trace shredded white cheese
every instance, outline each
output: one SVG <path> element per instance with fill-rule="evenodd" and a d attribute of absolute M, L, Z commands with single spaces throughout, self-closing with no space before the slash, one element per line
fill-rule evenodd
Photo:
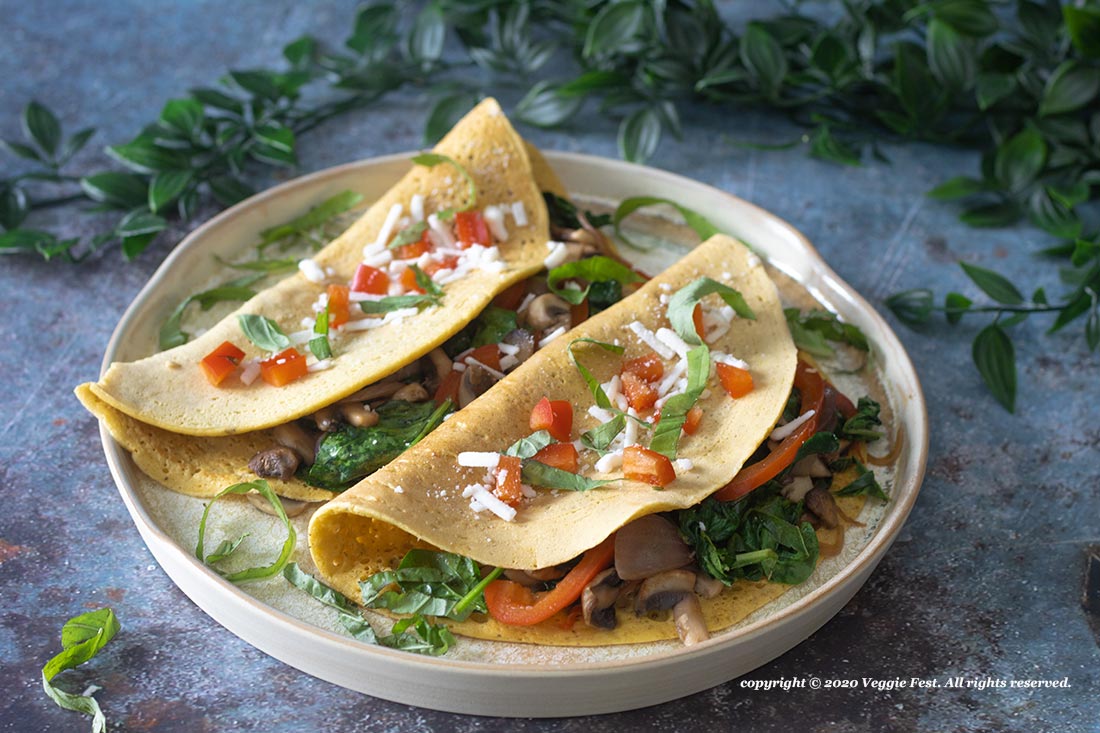
<path fill-rule="evenodd" d="M 504 213 L 498 206 L 486 206 L 482 213 L 484 219 L 493 237 L 497 241 L 505 241 L 508 237 L 508 232 L 504 222 Z"/>
<path fill-rule="evenodd" d="M 528 220 L 524 203 L 523 201 L 517 201 L 512 203 L 511 208 L 511 212 L 516 225 L 520 227 L 524 227 L 528 224 Z"/>
<path fill-rule="evenodd" d="M 322 283 L 325 279 L 325 274 L 322 268 L 311 258 L 306 258 L 299 261 L 298 268 L 305 278 L 311 282 L 316 283 Z"/>
<path fill-rule="evenodd" d="M 516 510 L 503 502 L 484 486 L 480 484 L 474 484 L 466 487 L 463 492 L 463 497 L 471 497 L 471 509 L 475 502 L 505 521 L 513 521 L 516 515 Z"/>
<path fill-rule="evenodd" d="M 465 467 L 475 467 L 494 468 L 498 465 L 501 454 L 492 452 L 463 451 L 459 453 L 457 457 L 458 465 Z"/>
<path fill-rule="evenodd" d="M 385 247 L 389 241 L 395 227 L 402 213 L 403 207 L 401 203 L 395 203 L 391 207 L 374 243 L 376 247 L 378 246 Z"/>
<path fill-rule="evenodd" d="M 661 342 L 676 352 L 681 358 L 685 358 L 690 348 L 677 333 L 666 327 L 662 327 L 657 330 L 655 335 Z"/>
<path fill-rule="evenodd" d="M 782 441 L 790 435 L 802 425 L 814 416 L 816 410 L 810 410 L 782 426 L 775 428 L 769 436 L 771 440 L 778 441 Z"/>
<path fill-rule="evenodd" d="M 246 385 L 250 385 L 259 377 L 261 369 L 259 360 L 254 358 L 243 361 L 242 365 L 243 367 L 240 377 L 241 382 Z"/>
<path fill-rule="evenodd" d="M 418 222 L 423 221 L 425 217 L 424 208 L 424 197 L 420 194 L 414 194 L 410 200 L 410 213 L 413 221 Z"/>
<path fill-rule="evenodd" d="M 596 470 L 601 473 L 610 473 L 621 467 L 623 460 L 623 456 L 621 451 L 613 451 L 607 453 L 598 460 L 596 462 L 594 466 Z"/>
<path fill-rule="evenodd" d="M 434 213 L 426 217 L 432 234 L 429 235 L 439 247 L 450 248 L 455 247 L 455 240 L 450 227 L 440 220 Z"/>
<path fill-rule="evenodd" d="M 627 326 L 637 337 L 664 359 L 671 359 L 676 355 L 674 350 L 671 349 L 658 339 L 654 333 L 641 323 L 635 320 Z"/>
<path fill-rule="evenodd" d="M 552 241 L 548 241 L 547 246 L 550 251 L 544 260 L 544 266 L 548 269 L 552 269 L 560 265 L 565 263 L 569 256 L 569 251 L 567 247 L 564 243 Z"/>
<path fill-rule="evenodd" d="M 313 373 L 326 370 L 332 367 L 334 359 L 328 358 L 327 359 L 319 360 L 307 366 L 307 372 Z"/>
<path fill-rule="evenodd" d="M 566 328 L 563 326 L 559 326 L 543 336 L 543 337 L 538 343 L 538 348 L 543 348 L 557 338 L 566 332 Z"/>

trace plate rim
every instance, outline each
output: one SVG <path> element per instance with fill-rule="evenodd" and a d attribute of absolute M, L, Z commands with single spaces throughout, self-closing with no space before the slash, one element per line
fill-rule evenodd
<path fill-rule="evenodd" d="M 720 635 L 693 647 L 678 647 L 638 657 L 588 662 L 567 662 L 559 664 L 486 662 L 442 657 L 425 657 L 365 643 L 316 626 L 266 604 L 214 573 L 158 526 L 125 476 L 123 466 L 130 456 L 100 424 L 101 437 L 111 474 L 142 539 L 171 580 L 207 614 L 251 645 L 301 670 L 299 665 L 241 635 L 185 589 L 157 550 L 178 556 L 169 559 L 200 575 L 197 581 L 212 583 L 211 590 L 238 612 L 260 613 L 285 630 L 295 630 L 354 653 L 386 660 L 414 674 L 425 670 L 481 673 L 491 676 L 585 677 L 623 669 L 650 670 L 720 654 L 733 643 L 757 637 L 775 624 L 793 622 L 860 575 L 869 576 L 893 543 L 912 510 L 922 485 L 927 465 L 929 434 L 927 406 L 915 367 L 896 333 L 868 301 L 837 275 L 804 234 L 787 221 L 757 205 L 710 184 L 660 169 L 584 153 L 542 150 L 552 168 L 556 161 L 620 170 L 641 180 L 658 178 L 685 188 L 705 187 L 794 236 L 812 259 L 811 268 L 823 277 L 825 286 L 846 298 L 865 317 L 870 319 L 888 344 L 876 343 L 880 350 L 890 345 L 891 358 L 901 358 L 900 370 L 910 378 L 903 395 L 901 385 L 890 385 L 897 402 L 908 402 L 922 430 L 905 437 L 911 444 L 913 473 L 904 478 L 912 487 L 900 502 L 894 500 L 866 545 L 846 564 L 816 588 L 781 609 L 730 634 Z M 327 180 L 358 172 L 409 161 L 413 151 L 360 159 L 309 173 L 268 188 L 215 215 L 185 236 L 153 273 L 125 310 L 108 342 L 101 365 L 101 375 L 121 347 L 132 324 L 147 307 L 146 303 L 186 251 L 221 227 L 261 205 L 298 190 L 322 186 Z M 856 586 L 852 594 L 866 582 L 866 576 Z M 804 640 L 803 636 L 779 653 Z M 154 549 L 153 539 L 162 546 Z"/>

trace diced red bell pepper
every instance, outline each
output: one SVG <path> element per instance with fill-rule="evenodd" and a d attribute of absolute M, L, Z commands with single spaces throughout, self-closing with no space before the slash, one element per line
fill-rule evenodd
<path fill-rule="evenodd" d="M 535 453 L 532 460 L 572 473 L 577 473 L 579 465 L 579 456 L 576 448 L 572 442 L 560 442 L 548 445 Z"/>
<path fill-rule="evenodd" d="M 730 397 L 739 398 L 751 393 L 753 389 L 753 380 L 750 371 L 718 361 L 715 366 L 721 384 Z"/>
<path fill-rule="evenodd" d="M 389 278 L 385 272 L 377 268 L 361 263 L 358 267 L 349 288 L 353 291 L 378 295 L 384 295 L 388 292 Z"/>
<path fill-rule="evenodd" d="M 669 458 L 650 449 L 639 446 L 627 446 L 623 452 L 623 470 L 624 478 L 662 487 L 672 482 L 676 476 L 674 468 Z"/>
<path fill-rule="evenodd" d="M 211 384 L 217 386 L 236 369 L 240 359 L 246 356 L 244 352 L 229 341 L 225 341 L 200 361 L 200 365 Z"/>
<path fill-rule="evenodd" d="M 462 357 L 461 361 L 468 364 L 471 359 L 480 363 L 497 371 L 501 371 L 500 352 L 498 344 L 493 343 L 484 345 L 476 348 L 466 355 Z"/>
<path fill-rule="evenodd" d="M 497 466 L 493 472 L 495 483 L 493 493 L 503 502 L 513 507 L 517 507 L 522 499 L 521 481 L 522 463 L 520 458 L 515 456 L 501 456 Z"/>
<path fill-rule="evenodd" d="M 492 304 L 497 307 L 513 311 L 517 310 L 527 292 L 528 283 L 527 280 L 521 280 L 506 289 L 496 296 Z"/>
<path fill-rule="evenodd" d="M 558 441 L 567 442 L 571 440 L 573 417 L 573 411 L 572 404 L 567 401 L 551 401 L 547 397 L 543 397 L 532 410 L 529 425 L 532 431 L 546 430 Z"/>
<path fill-rule="evenodd" d="M 400 284 L 405 291 L 417 293 L 423 293 L 426 291 L 417 284 L 415 271 L 411 267 L 403 270 L 399 280 Z"/>
<path fill-rule="evenodd" d="M 697 431 L 703 415 L 703 410 L 697 405 L 691 408 L 687 413 L 682 428 L 687 435 L 694 435 Z"/>
<path fill-rule="evenodd" d="M 705 341 L 705 328 L 702 307 L 700 303 L 696 303 L 693 312 L 693 322 L 695 330 L 701 341 Z"/>
<path fill-rule="evenodd" d="M 487 247 L 492 244 L 488 226 L 480 212 L 471 210 L 457 213 L 454 218 L 454 232 L 457 245 L 460 249 L 466 249 L 475 244 L 480 244 Z"/>
<path fill-rule="evenodd" d="M 331 284 L 327 288 L 329 317 L 328 324 L 330 328 L 337 328 L 347 323 L 350 317 L 350 288 L 346 285 Z"/>
<path fill-rule="evenodd" d="M 438 272 L 445 269 L 449 269 L 453 270 L 457 265 L 459 260 L 458 256 L 454 255 L 448 255 L 439 260 L 433 260 L 427 263 L 422 269 L 429 277 L 433 277 Z"/>
<path fill-rule="evenodd" d="M 432 250 L 432 243 L 429 235 L 429 231 L 426 227 L 420 239 L 414 242 L 396 247 L 392 251 L 394 259 L 405 260 L 414 259 Z"/>
<path fill-rule="evenodd" d="M 624 371 L 621 376 L 622 392 L 633 409 L 640 412 L 651 409 L 658 399 L 658 391 L 655 385 L 644 380 L 633 371 Z"/>
<path fill-rule="evenodd" d="M 434 395 L 434 400 L 437 405 L 441 405 L 445 402 L 449 400 L 456 406 L 458 403 L 458 391 L 460 386 L 462 374 L 452 369 L 441 381 Z"/>
<path fill-rule="evenodd" d="M 626 373 L 632 373 L 645 382 L 656 382 L 663 378 L 664 374 L 664 368 L 663 363 L 659 356 L 655 352 L 651 352 L 645 355 L 624 362 L 621 372 Z"/>
<path fill-rule="evenodd" d="M 260 362 L 260 376 L 264 381 L 272 386 L 281 387 L 302 377 L 308 373 L 306 357 L 297 351 L 293 346 L 271 358 Z"/>

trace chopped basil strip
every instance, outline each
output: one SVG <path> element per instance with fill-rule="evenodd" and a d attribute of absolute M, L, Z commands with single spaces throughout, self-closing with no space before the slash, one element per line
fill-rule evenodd
<path fill-rule="evenodd" d="M 243 495 L 255 490 L 267 499 L 286 528 L 287 538 L 278 557 L 270 565 L 245 569 L 233 572 L 226 572 L 216 568 L 212 568 L 227 580 L 234 583 L 267 578 L 279 574 L 288 561 L 296 542 L 296 532 L 285 512 L 279 498 L 270 487 L 266 480 L 260 479 L 255 481 L 235 484 L 224 489 L 214 496 L 205 507 L 198 527 L 198 538 L 194 555 L 207 566 L 212 562 L 209 558 L 217 554 L 217 550 L 208 557 L 204 552 L 204 543 L 207 521 L 210 510 L 216 501 L 229 494 Z M 224 541 L 218 549 L 226 547 Z"/>
<path fill-rule="evenodd" d="M 72 669 L 92 659 L 121 629 L 112 608 L 103 608 L 84 613 L 70 619 L 63 626 L 61 636 L 62 651 L 49 660 L 42 669 L 42 682 L 44 691 L 61 708 L 92 716 L 92 733 L 104 733 L 107 729 L 106 719 L 96 700 L 90 695 L 73 694 L 54 686 L 51 681 L 61 672 Z"/>
<path fill-rule="evenodd" d="M 563 264 L 550 270 L 547 276 L 547 285 L 552 292 L 573 305 L 580 304 L 588 296 L 592 283 L 601 282 L 617 282 L 621 285 L 642 281 L 642 277 L 625 265 L 609 257 L 599 255 Z M 582 278 L 590 283 L 580 290 L 559 287 L 560 282 L 574 278 Z"/>
<path fill-rule="evenodd" d="M 699 237 L 701 241 L 719 233 L 719 229 L 702 215 L 671 200 L 658 197 L 633 197 L 622 200 L 613 215 L 611 221 L 616 236 L 627 245 L 635 246 L 623 233 L 620 226 L 623 219 L 638 209 L 647 206 L 661 204 L 666 204 L 675 208 Z"/>
<path fill-rule="evenodd" d="M 525 461 L 522 470 L 522 478 L 525 483 L 543 488 L 576 491 L 587 491 L 611 483 L 613 479 L 592 479 L 529 459 Z"/>
<path fill-rule="evenodd" d="M 330 343 L 328 338 L 329 328 L 329 310 L 326 304 L 325 309 L 318 314 L 313 330 L 317 335 L 310 340 L 308 344 L 309 349 L 318 360 L 328 359 L 332 357 L 332 352 Z"/>
<path fill-rule="evenodd" d="M 198 303 L 203 310 L 208 310 L 215 304 L 221 302 L 246 301 L 257 293 L 250 286 L 264 277 L 261 273 L 234 279 L 212 289 L 191 295 L 183 300 L 161 326 L 158 336 L 159 349 L 164 350 L 187 343 L 190 337 L 181 327 L 182 318 L 187 307 L 192 303 Z"/>
<path fill-rule="evenodd" d="M 571 229 L 582 229 L 578 207 L 569 200 L 549 192 L 543 192 L 542 194 L 547 207 L 551 224 L 557 227 Z M 597 214 L 586 210 L 583 215 L 591 226 L 597 228 L 611 224 L 611 214 Z"/>
<path fill-rule="evenodd" d="M 732 308 L 739 317 L 755 320 L 755 314 L 738 291 L 724 284 L 704 276 L 683 287 L 671 296 L 668 306 L 668 318 L 674 330 L 688 345 L 698 345 L 702 342 L 695 328 L 693 317 L 695 306 L 709 294 L 716 293 Z"/>
<path fill-rule="evenodd" d="M 689 351 L 687 355 L 688 366 L 687 370 L 688 382 L 686 390 L 669 398 L 661 408 L 661 417 L 654 429 L 650 445 L 650 449 L 667 457 L 671 460 L 675 460 L 681 431 L 688 412 L 694 405 L 705 388 L 710 372 L 710 354 L 706 345 L 699 345 Z"/>
<path fill-rule="evenodd" d="M 589 338 L 574 339 L 569 345 L 568 350 L 571 360 L 581 375 L 593 396 L 598 407 L 605 409 L 615 409 L 600 383 L 584 365 L 579 362 L 574 351 L 574 346 L 579 343 L 589 343 L 594 344 L 605 350 L 621 355 L 625 351 L 623 347 Z"/>
<path fill-rule="evenodd" d="M 304 214 L 284 224 L 273 227 L 261 232 L 261 248 L 274 242 L 287 237 L 306 233 L 323 224 L 333 217 L 351 209 L 363 200 L 362 194 L 348 190 L 337 194 L 324 201 Z"/>
<path fill-rule="evenodd" d="M 258 272 L 267 274 L 272 273 L 293 271 L 298 269 L 299 258 L 271 259 L 259 259 L 237 263 L 228 261 L 214 254 L 215 260 L 224 266 L 233 269 Z"/>
<path fill-rule="evenodd" d="M 251 533 L 246 533 L 234 540 L 224 539 L 213 552 L 207 555 L 204 560 L 205 564 L 209 565 L 214 564 L 230 557 Z"/>
<path fill-rule="evenodd" d="M 463 621 L 473 612 L 487 613 L 482 591 L 485 585 L 479 564 L 469 558 L 451 553 L 419 549 L 407 552 L 396 570 L 388 570 L 377 573 L 360 582 L 363 604 L 370 608 L 380 608 L 402 614 L 418 614 Z"/>
<path fill-rule="evenodd" d="M 505 451 L 504 455 L 526 459 L 533 457 L 536 453 L 554 442 L 554 440 L 547 430 L 540 430 L 530 435 L 515 442 Z"/>
<path fill-rule="evenodd" d="M 267 317 L 255 314 L 240 314 L 238 318 L 239 325 L 245 336 L 255 345 L 262 350 L 269 352 L 280 352 L 290 346 L 290 340 L 274 320 Z"/>
<path fill-rule="evenodd" d="M 784 312 L 793 341 L 798 348 L 814 356 L 827 357 L 835 355 L 835 349 L 827 342 L 844 343 L 864 352 L 869 351 L 869 343 L 867 338 L 858 327 L 841 321 L 831 312 L 818 310 L 802 313 L 796 308 L 786 308 Z"/>
<path fill-rule="evenodd" d="M 397 234 L 388 245 L 388 249 L 392 249 L 419 241 L 422 237 L 427 228 L 427 223 L 422 221 L 413 224 L 407 227 Z"/>
<path fill-rule="evenodd" d="M 839 496 L 867 495 L 887 502 L 890 499 L 878 482 L 874 473 L 860 462 L 855 459 L 854 464 L 858 477 L 835 493 Z"/>
<path fill-rule="evenodd" d="M 614 440 L 625 428 L 626 418 L 625 414 L 619 413 L 611 420 L 583 433 L 580 438 L 583 445 L 589 449 L 597 451 L 601 456 L 605 454 Z"/>
<path fill-rule="evenodd" d="M 455 160 L 443 154 L 430 152 L 419 154 L 411 159 L 416 164 L 431 167 L 445 163 L 453 166 L 465 180 L 468 187 L 468 201 L 461 209 L 449 208 L 438 212 L 438 218 L 442 220 L 449 220 L 460 211 L 466 211 L 475 207 L 477 202 L 477 188 L 473 179 L 465 168 Z"/>

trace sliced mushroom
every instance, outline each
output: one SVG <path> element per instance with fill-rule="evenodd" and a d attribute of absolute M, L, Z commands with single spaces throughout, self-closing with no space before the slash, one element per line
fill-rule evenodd
<path fill-rule="evenodd" d="M 529 576 L 541 582 L 557 580 L 565 576 L 567 568 L 559 565 L 555 565 L 544 568 L 526 571 Z"/>
<path fill-rule="evenodd" d="M 531 331 L 522 328 L 518 328 L 509 332 L 503 339 L 502 343 L 518 347 L 518 351 L 513 355 L 519 364 L 525 361 L 535 352 L 535 342 L 534 335 Z"/>
<path fill-rule="evenodd" d="M 813 454 L 800 460 L 792 466 L 791 473 L 794 476 L 804 476 L 820 478 L 826 478 L 832 476 L 831 472 L 819 455 Z"/>
<path fill-rule="evenodd" d="M 387 381 L 375 383 L 364 388 L 341 400 L 342 403 L 350 403 L 357 402 L 361 403 L 376 399 L 389 397 L 406 385 L 401 382 L 394 380 L 385 380 Z"/>
<path fill-rule="evenodd" d="M 347 403 L 340 405 L 339 409 L 342 417 L 349 424 L 355 427 L 363 428 L 370 427 L 378 423 L 380 419 L 378 413 L 370 409 L 367 405 L 360 403 Z"/>
<path fill-rule="evenodd" d="M 427 390 L 418 382 L 413 382 L 403 386 L 393 394 L 392 399 L 400 401 L 415 402 L 423 402 L 429 398 Z"/>
<path fill-rule="evenodd" d="M 673 615 L 678 635 L 685 646 L 690 646 L 708 639 L 709 635 L 698 598 L 695 594 L 688 594 L 678 601 L 673 608 Z"/>
<path fill-rule="evenodd" d="M 279 444 L 292 450 L 308 465 L 312 465 L 315 461 L 315 438 L 310 435 L 296 422 L 291 422 L 276 426 L 273 430 L 273 437 Z"/>
<path fill-rule="evenodd" d="M 475 363 L 469 365 L 463 373 L 458 392 L 459 407 L 463 408 L 494 385 L 498 380 L 490 371 Z"/>
<path fill-rule="evenodd" d="M 723 582 L 710 576 L 703 572 L 697 572 L 694 590 L 697 595 L 705 599 L 710 599 L 718 596 L 726 587 Z"/>
<path fill-rule="evenodd" d="M 671 521 L 657 514 L 651 514 L 632 521 L 617 531 L 615 539 L 615 566 L 619 576 L 624 580 L 644 579 L 665 571 L 683 567 L 692 561 L 692 552 L 681 536 L 678 529 Z"/>
<path fill-rule="evenodd" d="M 789 501 L 796 503 L 803 500 L 808 492 L 813 488 L 813 480 L 808 476 L 795 476 L 783 487 L 782 492 L 783 496 Z"/>
<path fill-rule="evenodd" d="M 596 628 L 611 629 L 616 628 L 617 620 L 615 610 L 615 604 L 622 586 L 622 581 L 615 572 L 614 568 L 609 568 L 596 576 L 584 589 L 581 596 L 581 605 L 583 618 L 588 625 Z"/>
<path fill-rule="evenodd" d="M 664 572 L 651 577 L 642 582 L 635 600 L 635 612 L 639 615 L 671 609 L 685 597 L 694 596 L 694 589 L 696 578 L 695 572 L 684 569 L 677 569 Z"/>
<path fill-rule="evenodd" d="M 839 510 L 832 495 L 828 490 L 821 488 L 814 488 L 805 495 L 805 508 L 819 518 L 825 527 L 831 529 L 836 527 L 840 521 Z"/>
<path fill-rule="evenodd" d="M 313 418 L 318 428 L 325 433 L 336 429 L 340 425 L 339 412 L 336 405 L 328 405 L 315 412 Z"/>
<path fill-rule="evenodd" d="M 552 293 L 545 293 L 532 300 L 526 312 L 526 319 L 528 324 L 536 329 L 547 331 L 562 327 L 569 328 L 571 321 L 571 306 L 563 299 Z"/>
<path fill-rule="evenodd" d="M 428 357 L 431 362 L 438 381 L 442 381 L 453 370 L 453 363 L 451 359 L 442 348 L 438 347 L 429 352 Z"/>
<path fill-rule="evenodd" d="M 261 478 L 276 478 L 287 481 L 293 477 L 301 461 L 299 455 L 294 451 L 284 446 L 279 446 L 256 453 L 250 460 L 248 466 L 251 471 Z"/>
<path fill-rule="evenodd" d="M 249 502 L 256 508 L 263 512 L 274 516 L 278 516 L 271 503 L 261 494 L 254 491 L 249 491 L 246 495 Z M 279 501 L 282 506 L 285 513 L 288 517 L 293 517 L 302 513 L 310 503 L 308 502 L 290 499 L 283 497 L 278 497 Z"/>

